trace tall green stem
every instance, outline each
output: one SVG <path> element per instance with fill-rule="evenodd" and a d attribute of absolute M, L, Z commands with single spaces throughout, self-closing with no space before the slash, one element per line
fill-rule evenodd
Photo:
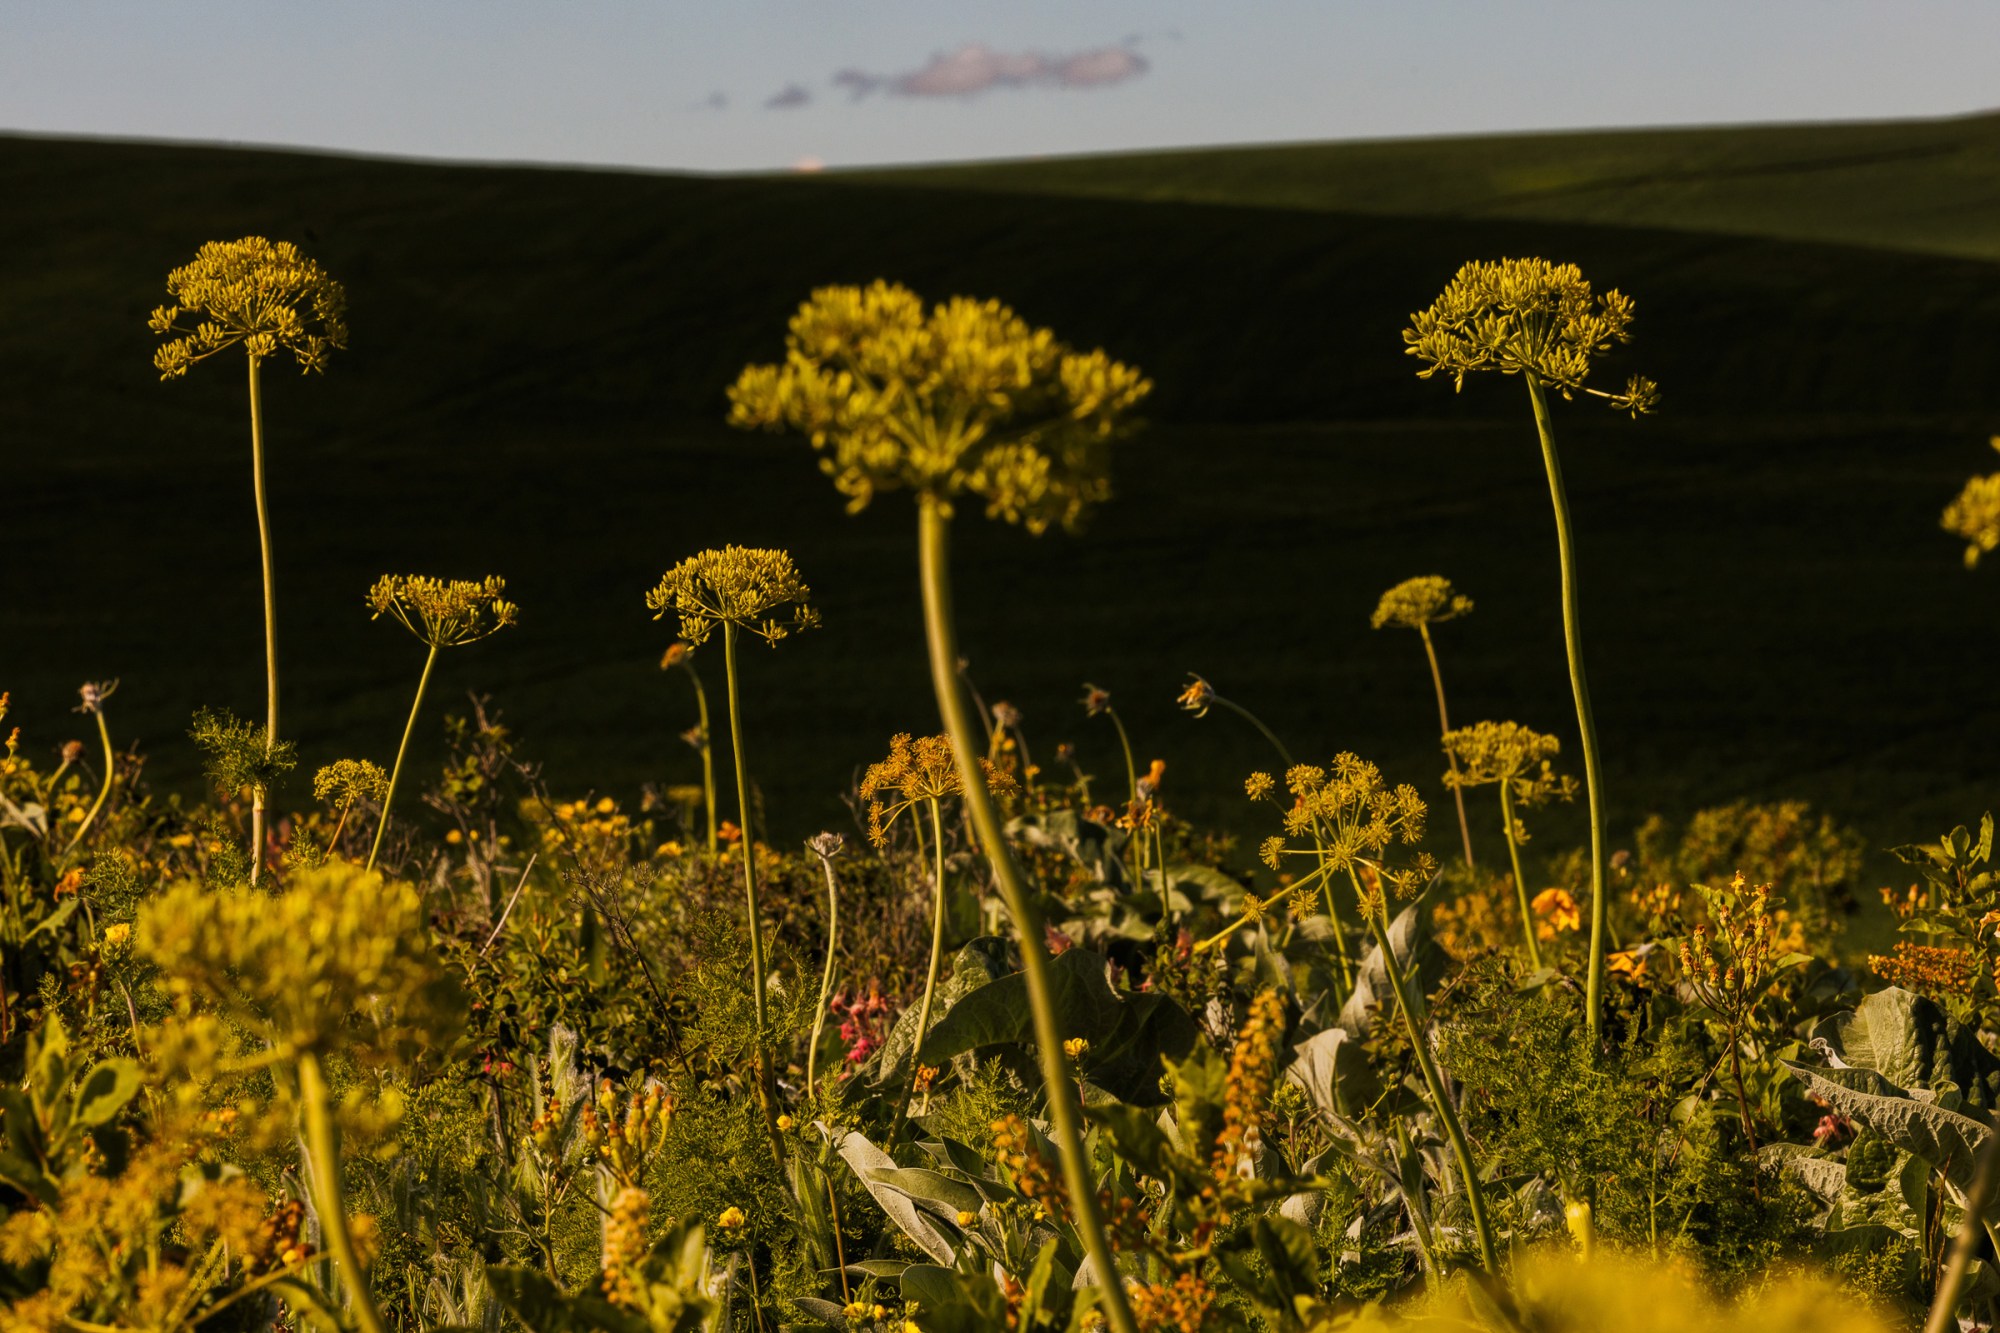
<path fill-rule="evenodd" d="M 1573 532 L 1545 390 L 1533 372 L 1524 373 L 1541 442 L 1556 520 L 1561 571 L 1564 622 L 1567 656 L 1583 750 L 1590 826 L 1592 891 L 1590 955 L 1586 994 L 1589 1033 L 1595 1042 L 1601 1035 L 1609 904 L 1605 883 L 1604 821 L 1598 743 L 1582 656 Z"/>
<path fill-rule="evenodd" d="M 1519 857 L 1511 795 L 1511 780 L 1503 776 L 1499 785 L 1505 839 L 1510 859 L 1525 944 L 1532 968 L 1539 970 L 1542 965 L 1537 937 L 1532 918 L 1531 906 Z"/>
<path fill-rule="evenodd" d="M 386 1327 L 374 1304 L 368 1279 L 353 1242 L 344 1205 L 338 1131 L 330 1105 L 330 1094 L 316 1056 L 305 1052 L 298 1057 L 297 1070 L 315 1198 L 323 1240 L 342 1273 L 352 1313 L 362 1333 L 386 1333 Z"/>
<path fill-rule="evenodd" d="M 696 697 L 701 741 L 700 753 L 703 769 L 703 783 L 706 817 L 707 848 L 710 855 L 714 857 L 718 850 L 717 805 L 709 711 L 704 687 L 691 662 L 684 660 L 682 664 L 692 682 Z"/>
<path fill-rule="evenodd" d="M 1441 736 L 1451 731 L 1445 694 L 1438 657 L 1426 623 L 1419 622 L 1418 628 L 1426 653 L 1432 677 L 1438 706 Z M 1475 864 L 1463 789 L 1455 781 L 1452 786 L 1461 833 L 1465 863 L 1469 869 Z M 1458 771 L 1455 754 L 1447 747 L 1446 752 L 1449 771 L 1456 778 Z"/>
<path fill-rule="evenodd" d="M 1128 802 L 1136 804 L 1139 799 L 1135 760 L 1129 736 L 1115 709 L 1107 704 L 1105 711 L 1112 722 L 1119 738 L 1128 778 Z M 1137 830 L 1133 830 L 1130 840 L 1132 854 L 1134 887 L 1143 886 L 1145 863 L 1145 845 Z"/>
<path fill-rule="evenodd" d="M 391 773 L 376 833 L 365 868 L 372 869 L 382 847 L 401 770 L 432 671 L 439 652 L 439 645 L 433 643 L 430 648 Z"/>
<path fill-rule="evenodd" d="M 1378 943 L 1385 970 L 1431 1102 L 1451 1146 L 1477 1232 L 1483 1267 L 1497 1277 L 1499 1270 L 1492 1231 L 1469 1144 L 1430 1051 L 1426 1036 L 1418 1023 L 1404 972 L 1393 948 L 1386 892 L 1377 892 L 1377 912 L 1370 914 L 1370 925 Z M 1366 903 L 1367 898 L 1351 863 L 1345 869 L 1359 901 Z"/>
<path fill-rule="evenodd" d="M 247 357 L 255 501 L 260 540 L 267 678 L 266 758 L 277 744 L 279 720 L 273 549 L 267 508 L 259 359 L 254 355 Z M 266 792 L 261 784 L 253 788 L 253 809 L 251 883 L 254 887 L 260 879 L 265 854 Z"/>
<path fill-rule="evenodd" d="M 935 991 L 941 965 L 945 925 L 944 848 L 940 802 L 932 797 L 928 802 L 931 818 L 934 847 L 933 888 L 933 930 L 927 974 L 912 1051 L 912 1080 L 905 1097 L 905 1113 L 914 1091 L 923 1043 L 928 1032 Z"/>
<path fill-rule="evenodd" d="M 1078 1231 L 1095 1269 L 1108 1321 L 1115 1333 L 1138 1333 L 1099 1211 L 1095 1180 L 1085 1153 L 1078 1106 L 1056 1018 L 1042 923 L 1005 841 L 1003 827 L 977 761 L 978 741 L 956 673 L 958 658 L 949 569 L 949 521 L 938 498 L 927 493 L 919 498 L 919 554 L 928 647 L 935 691 L 946 730 L 951 737 L 968 811 L 1018 932 L 1030 1012 L 1047 1093 L 1051 1125 Z"/>
<path fill-rule="evenodd" d="M 745 898 L 751 957 L 754 1013 L 757 1030 L 756 1045 L 758 1094 L 775 1153 L 783 1160 L 782 1139 L 777 1128 L 773 1094 L 773 1066 L 768 1044 L 766 990 L 766 966 L 755 872 L 755 847 L 750 810 L 747 772 L 741 735 L 735 623 L 723 621 L 727 702 L 738 803 L 740 836 L 739 849 L 743 863 Z"/>
<path fill-rule="evenodd" d="M 104 753 L 105 773 L 99 794 L 65 850 L 72 850 L 79 844 L 105 804 L 112 789 L 115 773 L 115 755 L 108 732 L 108 726 L 101 706 L 93 710 L 95 715 Z"/>
<path fill-rule="evenodd" d="M 831 857 L 823 854 L 821 858 L 826 878 L 829 904 L 827 953 L 816 1014 L 807 1052 L 806 1091 L 809 1098 L 816 1088 L 816 1065 L 818 1051 L 831 1001 L 833 984 L 835 977 L 838 934 L 838 907 L 837 884 Z"/>

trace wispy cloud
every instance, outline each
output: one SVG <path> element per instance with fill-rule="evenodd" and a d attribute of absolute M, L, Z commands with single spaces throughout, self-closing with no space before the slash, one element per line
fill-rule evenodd
<path fill-rule="evenodd" d="M 1146 73 L 1149 63 L 1130 45 L 1106 46 L 1060 55 L 1037 52 L 1001 52 L 982 43 L 968 43 L 948 52 L 938 52 L 923 66 L 900 74 L 875 74 L 854 68 L 840 71 L 832 79 L 858 99 L 878 90 L 913 97 L 971 97 L 996 88 L 1030 87 L 1095 88 L 1124 82 Z"/>
<path fill-rule="evenodd" d="M 801 84 L 791 83 L 777 93 L 767 98 L 763 104 L 766 109 L 795 109 L 809 104 L 812 99 L 811 93 Z"/>

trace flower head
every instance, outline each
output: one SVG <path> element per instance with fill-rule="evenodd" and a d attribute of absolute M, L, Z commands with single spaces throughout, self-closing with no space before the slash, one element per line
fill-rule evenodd
<path fill-rule="evenodd" d="M 1205 717 L 1217 696 L 1213 688 L 1204 678 L 1190 672 L 1189 683 L 1177 697 L 1176 701 L 1182 709 L 1197 717 Z"/>
<path fill-rule="evenodd" d="M 1087 682 L 1084 686 L 1085 694 L 1081 701 L 1088 717 L 1096 717 L 1111 708 L 1111 697 L 1110 692 Z"/>
<path fill-rule="evenodd" d="M 1471 599 L 1457 592 L 1448 579 L 1434 575 L 1409 578 L 1384 593 L 1371 617 L 1371 627 L 1376 629 L 1391 626 L 1414 629 L 1459 618 L 1472 612 L 1474 605 Z"/>
<path fill-rule="evenodd" d="M 518 606 L 504 599 L 505 580 L 493 575 L 480 580 L 446 580 L 414 575 L 382 575 L 366 595 L 374 619 L 389 613 L 422 642 L 434 648 L 471 643 L 518 622 Z"/>
<path fill-rule="evenodd" d="M 944 799 L 963 791 L 951 738 L 945 734 L 915 738 L 906 732 L 893 736 L 888 757 L 871 765 L 864 775 L 859 795 L 869 803 L 869 837 L 879 847 L 886 844 L 888 828 L 898 816 L 920 802 Z M 980 762 L 988 788 L 997 796 L 1010 794 L 1015 786 L 1010 775 L 981 756 Z"/>
<path fill-rule="evenodd" d="M 1403 336 L 1407 353 L 1427 363 L 1418 376 L 1449 375 L 1459 389 L 1467 372 L 1493 370 L 1506 374 L 1528 373 L 1571 398 L 1577 390 L 1607 399 L 1614 407 L 1637 414 L 1651 410 L 1659 398 L 1656 384 L 1635 375 L 1622 393 L 1607 393 L 1584 386 L 1593 358 L 1628 340 L 1634 303 L 1615 289 L 1596 296 L 1576 266 L 1535 259 L 1466 262 L 1429 309 L 1414 314 Z"/>
<path fill-rule="evenodd" d="M 740 1230 L 746 1225 L 747 1217 L 743 1209 L 733 1205 L 724 1209 L 718 1217 L 718 1225 L 725 1230 L 731 1231 Z"/>
<path fill-rule="evenodd" d="M 1514 804 L 1528 809 L 1552 800 L 1573 800 L 1577 785 L 1573 777 L 1555 774 L 1550 760 L 1561 751 L 1559 739 L 1513 722 L 1484 721 L 1444 733 L 1443 746 L 1457 767 L 1442 778 L 1448 787 L 1469 787 L 1506 783 Z"/>
<path fill-rule="evenodd" d="M 241 342 L 253 361 L 275 356 L 281 348 L 292 352 L 305 372 L 323 371 L 329 350 L 346 347 L 345 289 L 289 243 L 253 236 L 230 242 L 209 242 L 201 247 L 192 263 L 169 272 L 166 285 L 176 304 L 156 308 L 148 325 L 157 334 L 181 334 L 158 348 L 154 360 L 163 380 L 182 377 L 190 366 Z M 191 328 L 179 322 L 183 315 L 201 317 Z"/>
<path fill-rule="evenodd" d="M 678 614 L 682 636 L 691 645 L 703 644 L 718 625 L 731 625 L 773 644 L 793 631 L 817 627 L 820 615 L 810 604 L 810 592 L 789 552 L 733 546 L 699 552 L 668 570 L 646 599 L 657 620 L 671 610 Z"/>
<path fill-rule="evenodd" d="M 784 363 L 748 366 L 730 391 L 732 425 L 800 432 L 822 451 L 821 467 L 859 511 L 880 491 L 906 488 L 945 502 L 969 493 L 985 500 L 987 513 L 1039 533 L 1055 522 L 1071 528 L 1108 493 L 1108 444 L 1131 430 L 1130 411 L 1152 388 L 1139 372 L 1097 351 L 1078 353 L 997 302 L 958 297 L 932 307 L 901 286 L 879 281 L 868 287 L 836 286 L 816 290 L 790 320 Z"/>
<path fill-rule="evenodd" d="M 1552 887 L 1540 891 L 1531 902 L 1531 912 L 1537 919 L 1537 936 L 1543 939 L 1552 939 L 1559 933 L 1575 931 L 1581 926 L 1580 909 L 1571 894 L 1563 888 Z"/>
<path fill-rule="evenodd" d="M 343 807 L 359 800 L 381 800 L 388 792 L 388 776 L 381 767 L 368 760 L 343 759 L 321 768 L 315 775 L 313 789 L 315 798 Z"/>

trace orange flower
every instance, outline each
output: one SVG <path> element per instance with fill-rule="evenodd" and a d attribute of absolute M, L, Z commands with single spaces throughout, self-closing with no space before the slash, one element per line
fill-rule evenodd
<path fill-rule="evenodd" d="M 733 844 L 741 840 L 742 830 L 732 821 L 724 820 L 718 830 L 718 837 L 721 841 Z"/>
<path fill-rule="evenodd" d="M 1564 888 L 1552 887 L 1539 892 L 1532 901 L 1531 910 L 1537 918 L 1537 936 L 1542 939 L 1552 939 L 1559 933 L 1578 930 L 1581 922 L 1580 912 L 1574 899 Z"/>
<path fill-rule="evenodd" d="M 1622 976 L 1634 982 L 1641 980 L 1646 973 L 1646 960 L 1634 951 L 1623 951 L 1608 955 L 1606 959 L 1609 971 L 1614 975 Z"/>

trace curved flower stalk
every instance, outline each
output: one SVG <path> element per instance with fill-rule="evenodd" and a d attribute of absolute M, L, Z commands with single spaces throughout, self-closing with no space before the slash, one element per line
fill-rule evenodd
<path fill-rule="evenodd" d="M 821 832 L 806 842 L 806 849 L 820 860 L 826 880 L 828 897 L 828 933 L 825 964 L 813 1028 L 809 1040 L 807 1055 L 806 1088 L 809 1098 L 817 1087 L 817 1055 L 832 1000 L 835 977 L 839 924 L 838 884 L 832 863 L 845 851 L 845 841 L 838 833 Z"/>
<path fill-rule="evenodd" d="M 382 809 L 366 867 L 372 869 L 379 855 L 389 823 L 394 795 L 408 746 L 438 653 L 445 647 L 472 643 L 518 622 L 518 606 L 504 599 L 505 580 L 491 575 L 480 581 L 438 579 L 411 575 L 384 575 L 374 584 L 366 598 L 374 619 L 388 613 L 428 647 L 428 654 L 382 801 Z"/>
<path fill-rule="evenodd" d="M 1435 876 L 1436 868 L 1427 853 L 1418 853 L 1408 866 L 1392 867 L 1385 860 L 1392 845 L 1414 845 L 1423 839 L 1428 808 L 1414 788 L 1406 784 L 1388 787 L 1375 765 L 1344 752 L 1327 768 L 1297 764 L 1285 774 L 1285 785 L 1294 802 L 1284 815 L 1285 835 L 1268 838 L 1261 849 L 1264 861 L 1275 870 L 1290 856 L 1311 856 L 1321 874 L 1342 874 L 1352 887 L 1363 918 L 1369 923 L 1430 1102 L 1451 1146 L 1477 1233 L 1483 1266 L 1491 1275 L 1499 1273 L 1495 1243 L 1471 1149 L 1415 1011 L 1416 999 L 1392 944 L 1388 896 L 1413 897 Z M 1254 775 L 1250 785 L 1252 795 L 1271 791 L 1269 775 Z M 1293 850 L 1287 840 L 1311 834 L 1315 846 Z"/>
<path fill-rule="evenodd" d="M 869 287 L 828 287 L 815 292 L 791 319 L 784 362 L 747 367 L 730 391 L 734 426 L 800 432 L 822 453 L 821 466 L 857 511 L 879 491 L 908 489 L 918 500 L 920 566 L 932 679 L 974 825 L 1016 927 L 1052 1125 L 1080 1235 L 1097 1273 L 1106 1313 L 1115 1333 L 1136 1333 L 1101 1218 L 1051 993 L 1042 924 L 1005 840 L 1001 818 L 974 762 L 979 743 L 961 682 L 948 559 L 950 521 L 966 495 L 983 500 L 986 512 L 1039 534 L 1054 523 L 1073 528 L 1108 492 L 1109 446 L 1133 428 L 1132 411 L 1152 387 L 1139 372 L 1097 351 L 1080 354 L 997 302 L 957 298 L 930 308 L 905 287 L 879 282 Z"/>
<path fill-rule="evenodd" d="M 178 883 L 141 909 L 136 932 L 138 951 L 159 966 L 168 992 L 183 1012 L 199 1004 L 260 1035 L 267 1048 L 260 1062 L 289 1075 L 301 1123 L 311 1190 L 327 1247 L 347 1288 L 350 1311 L 362 1333 L 383 1333 L 388 1326 L 376 1308 L 343 1197 L 340 1134 L 324 1062 L 338 1053 L 368 1063 L 394 1063 L 421 1049 L 448 1050 L 463 1026 L 464 999 L 433 957 L 423 899 L 414 886 L 337 861 L 299 875 L 284 893 L 212 892 L 189 880 Z"/>
<path fill-rule="evenodd" d="M 390 786 L 389 775 L 371 761 L 343 759 L 321 768 L 314 777 L 314 798 L 331 803 L 338 809 L 335 827 L 327 842 L 325 854 L 330 857 L 338 845 L 345 823 L 355 804 L 368 801 L 381 801 L 387 796 Z"/>
<path fill-rule="evenodd" d="M 1481 722 L 1465 728 L 1446 730 L 1442 740 L 1451 767 L 1443 780 L 1457 793 L 1468 787 L 1495 785 L 1499 790 L 1503 827 L 1519 909 L 1526 950 L 1532 969 L 1542 966 L 1534 918 L 1519 856 L 1519 844 L 1528 838 L 1515 813 L 1517 808 L 1533 808 L 1549 801 L 1574 799 L 1575 779 L 1554 774 L 1550 761 L 1560 751 L 1560 740 L 1512 722 Z"/>
<path fill-rule="evenodd" d="M 1111 701 L 1110 692 L 1086 682 L 1082 701 L 1087 717 L 1106 716 L 1110 719 L 1118 736 L 1128 780 L 1128 809 L 1140 803 L 1140 789 L 1134 754 L 1127 730 Z M 1129 840 L 1132 859 L 1133 884 L 1143 883 L 1145 862 L 1145 848 L 1143 840 L 1135 836 Z"/>
<path fill-rule="evenodd" d="M 794 631 L 817 627 L 820 618 L 792 557 L 784 551 L 731 546 L 702 552 L 679 563 L 648 593 L 646 603 L 657 619 L 672 611 L 678 616 L 681 636 L 690 646 L 700 646 L 720 627 L 724 645 L 727 701 L 737 793 L 747 922 L 751 953 L 753 1002 L 757 1027 L 758 1089 L 772 1143 L 782 1160 L 782 1141 L 776 1127 L 775 1086 L 767 1033 L 766 961 L 757 893 L 754 838 L 740 720 L 736 641 L 740 634 L 753 635 L 773 646 Z"/>
<path fill-rule="evenodd" d="M 1466 373 L 1488 371 L 1520 375 L 1526 385 L 1543 452 L 1557 528 L 1567 658 L 1582 743 L 1591 838 L 1592 929 L 1586 999 L 1589 1033 L 1594 1040 L 1601 1034 L 1608 932 L 1604 809 L 1598 745 L 1582 654 L 1574 537 L 1546 393 L 1552 388 L 1568 399 L 1581 391 L 1635 416 L 1655 409 L 1660 394 L 1656 383 L 1633 375 L 1622 392 L 1604 392 L 1584 384 L 1595 358 L 1630 339 L 1633 301 L 1614 289 L 1597 296 L 1575 265 L 1558 265 L 1538 258 L 1465 263 L 1430 308 L 1414 314 L 1403 334 L 1407 353 L 1424 362 L 1419 378 L 1447 375 L 1460 390 Z"/>
<path fill-rule="evenodd" d="M 1941 525 L 1944 530 L 1967 541 L 1963 559 L 1968 570 L 1976 567 L 1982 555 L 2000 546 L 2000 472 L 1969 479 L 1960 494 L 1943 511 Z M 2000 435 L 1989 441 L 1996 450 L 2000 450 Z"/>
<path fill-rule="evenodd" d="M 345 289 L 290 243 L 251 236 L 231 242 L 206 242 L 191 264 L 170 271 L 165 284 L 175 303 L 154 309 L 148 327 L 159 335 L 178 334 L 156 350 L 154 363 L 164 381 L 184 377 L 191 366 L 240 344 L 247 357 L 254 492 L 261 551 L 267 685 L 266 744 L 278 744 L 279 723 L 273 556 L 267 505 L 260 372 L 262 362 L 284 351 L 292 354 L 304 373 L 323 372 L 331 350 L 346 348 Z M 258 882 L 264 857 L 265 790 L 254 793 L 251 882 Z"/>
<path fill-rule="evenodd" d="M 912 1082 L 904 1097 L 906 1109 L 913 1091 L 923 1043 L 927 1035 L 943 950 L 945 914 L 945 849 L 942 804 L 945 799 L 963 795 L 964 788 L 950 736 L 940 735 L 913 739 L 907 732 L 893 736 L 888 757 L 869 766 L 860 785 L 860 796 L 868 802 L 869 838 L 878 849 L 887 846 L 888 830 L 900 816 L 921 806 L 927 809 L 931 828 L 933 907 L 931 948 L 912 1054 Z M 989 792 L 1003 797 L 1016 786 L 1010 774 L 983 756 L 978 762 Z"/>
<path fill-rule="evenodd" d="M 65 848 L 66 852 L 78 846 L 108 800 L 115 781 L 115 753 L 110 740 L 103 704 L 116 690 L 119 681 L 85 683 L 79 690 L 80 702 L 75 711 L 91 715 L 95 718 L 104 754 L 104 774 L 99 794 Z"/>
<path fill-rule="evenodd" d="M 682 736 L 699 752 L 702 765 L 707 850 L 710 856 L 718 854 L 717 804 L 713 760 L 712 736 L 707 698 L 702 681 L 692 662 L 694 647 L 684 641 L 677 641 L 664 652 L 660 664 L 662 670 L 680 669 L 686 673 L 694 690 L 698 711 L 698 727 Z"/>
<path fill-rule="evenodd" d="M 1475 607 L 1471 599 L 1457 592 L 1448 579 L 1438 576 L 1421 576 L 1409 579 L 1384 592 L 1370 620 L 1371 628 L 1378 629 L 1391 626 L 1415 630 L 1419 634 L 1426 654 L 1438 705 L 1441 736 L 1452 731 L 1446 697 L 1430 626 L 1469 615 Z M 1471 868 L 1475 863 L 1463 793 L 1459 786 L 1448 782 L 1454 794 L 1466 867 Z M 1446 750 L 1450 772 L 1457 773 L 1457 762 L 1448 745 Z"/>

